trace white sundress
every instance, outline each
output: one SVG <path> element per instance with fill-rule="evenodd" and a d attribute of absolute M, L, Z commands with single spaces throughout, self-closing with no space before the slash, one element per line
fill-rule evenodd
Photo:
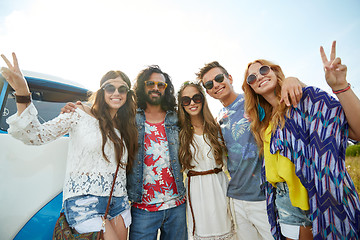
<path fill-rule="evenodd" d="M 190 176 L 190 199 L 188 185 L 189 177 L 186 178 L 187 198 L 187 213 L 188 231 L 189 239 L 218 239 L 233 239 L 235 238 L 232 214 L 230 207 L 229 199 L 226 195 L 227 187 L 229 181 L 224 171 L 219 172 L 206 175 Z M 194 134 L 194 140 L 197 150 L 195 154 L 192 145 L 191 147 L 193 158 L 190 165 L 196 166 L 191 171 L 201 172 L 211 170 L 215 168 L 221 168 L 216 163 L 210 146 L 205 141 L 203 135 Z M 195 221 L 195 230 L 193 236 L 193 231 L 194 219 Z M 192 208 L 194 215 L 192 213 L 190 207 L 190 200 L 191 202 Z"/>

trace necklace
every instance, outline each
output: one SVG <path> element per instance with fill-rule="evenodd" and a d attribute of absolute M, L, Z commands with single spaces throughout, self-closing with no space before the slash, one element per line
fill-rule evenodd
<path fill-rule="evenodd" d="M 191 128 L 192 129 L 204 129 L 205 125 L 205 122 L 204 121 L 202 125 L 193 125 L 192 123 Z"/>

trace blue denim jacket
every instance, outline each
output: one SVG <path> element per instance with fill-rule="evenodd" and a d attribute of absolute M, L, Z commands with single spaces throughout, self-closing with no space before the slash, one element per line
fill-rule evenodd
<path fill-rule="evenodd" d="M 145 127 L 145 119 L 146 121 L 144 110 L 140 109 L 137 109 L 136 119 L 136 123 L 138 128 L 138 155 L 131 170 L 127 176 L 127 188 L 128 192 L 129 200 L 133 202 L 141 202 L 142 195 L 143 191 L 143 178 L 144 156 Z M 183 175 L 181 171 L 181 167 L 178 159 L 179 141 L 179 129 L 178 122 L 177 113 L 173 111 L 167 111 L 165 118 L 165 130 L 168 143 L 170 162 L 170 164 L 175 181 L 179 196 L 185 196 L 185 187 L 183 181 Z"/>

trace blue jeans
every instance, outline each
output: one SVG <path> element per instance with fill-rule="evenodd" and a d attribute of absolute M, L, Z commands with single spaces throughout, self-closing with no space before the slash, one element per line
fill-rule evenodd
<path fill-rule="evenodd" d="M 160 228 L 160 240 L 187 240 L 186 208 L 186 203 L 185 203 L 173 208 L 154 212 L 151 212 L 140 209 L 133 207 L 131 208 L 132 222 L 130 227 L 129 238 L 131 240 L 156 240 L 158 231 Z"/>

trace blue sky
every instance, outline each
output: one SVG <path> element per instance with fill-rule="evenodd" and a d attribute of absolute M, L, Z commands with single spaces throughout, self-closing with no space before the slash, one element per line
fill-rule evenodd
<path fill-rule="evenodd" d="M 0 52 L 10 56 L 12 51 L 16 51 L 22 69 L 46 73 L 79 82 L 92 90 L 96 90 L 100 77 L 110 69 L 119 69 L 128 74 L 130 79 L 134 79 L 140 70 L 151 64 L 157 64 L 172 77 L 177 91 L 182 81 L 195 80 L 195 72 L 206 63 L 215 60 L 219 61 L 233 77 L 235 90 L 240 93 L 244 70 L 247 63 L 258 58 L 264 58 L 273 61 L 281 66 L 286 76 L 295 76 L 308 85 L 313 85 L 330 92 L 325 82 L 319 50 L 322 44 L 329 55 L 332 40 L 337 40 L 337 54 L 348 67 L 348 79 L 357 95 L 360 96 L 360 71 L 358 60 L 360 53 L 360 1 L 352 0 L 337 1 L 333 0 L 305 1 L 241 1 L 237 0 L 209 1 L 171 0 L 167 1 L 135 0 L 130 1 L 114 0 L 1 0 L 0 5 Z M 216 112 L 221 106 L 217 101 L 211 101 L 212 111 Z"/>

